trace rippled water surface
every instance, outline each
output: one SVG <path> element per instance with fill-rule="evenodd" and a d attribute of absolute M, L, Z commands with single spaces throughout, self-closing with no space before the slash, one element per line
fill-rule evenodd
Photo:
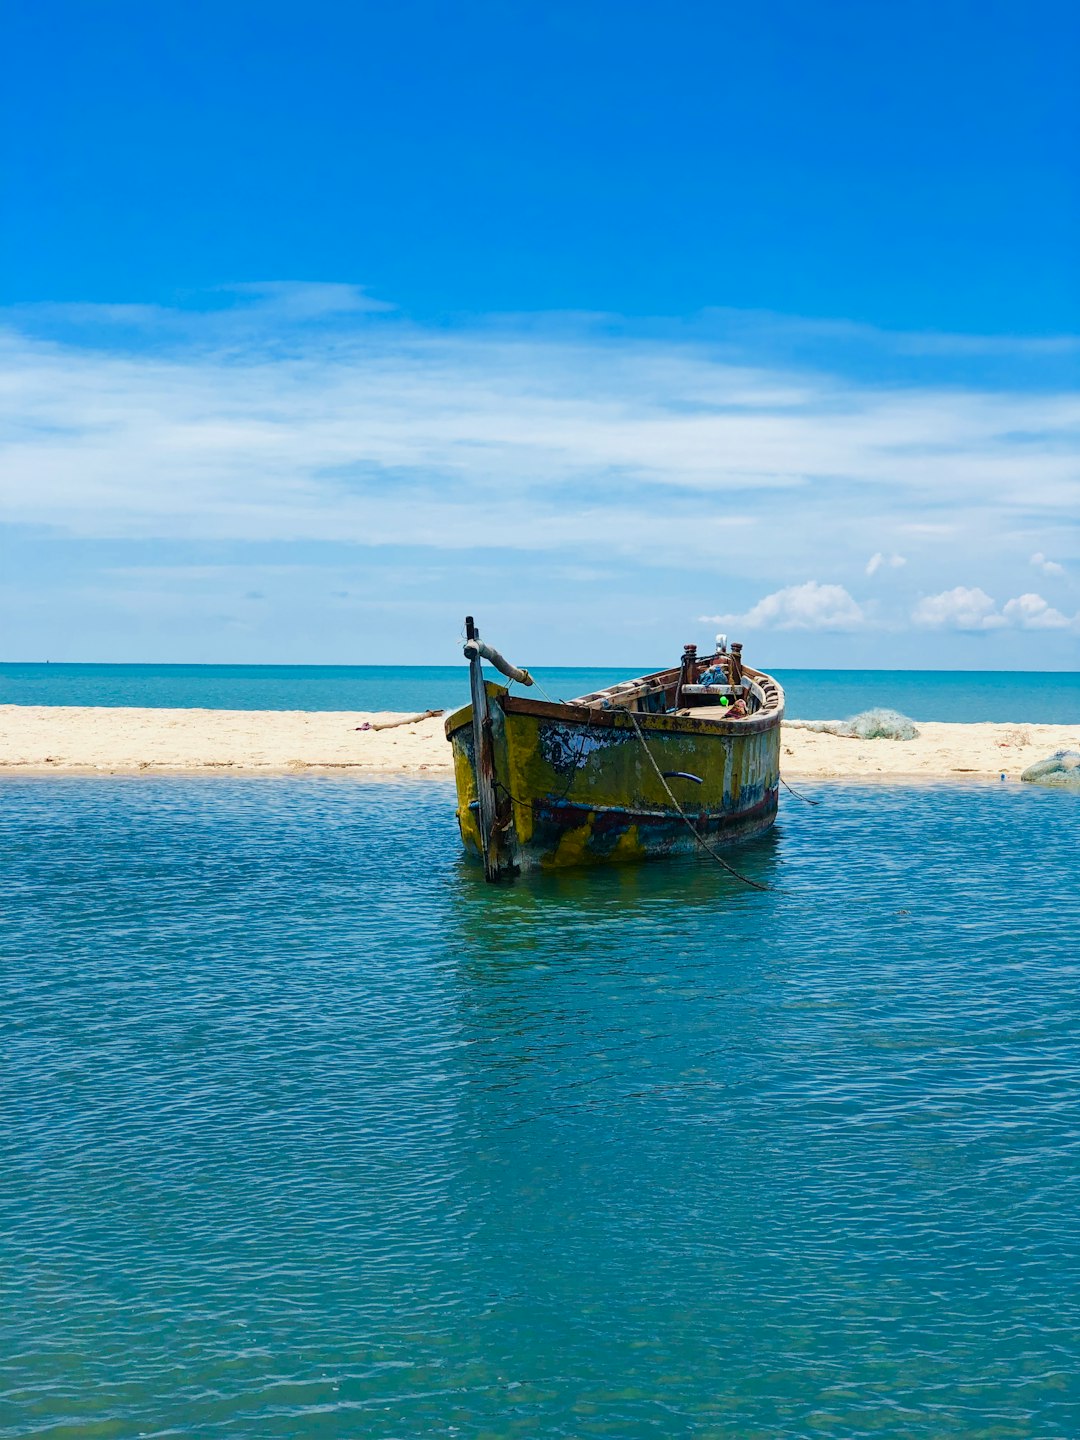
<path fill-rule="evenodd" d="M 739 863 L 776 890 L 741 890 L 708 861 L 659 863 L 488 887 L 459 857 L 449 789 L 433 782 L 109 780 L 4 781 L 0 1152 L 0 1436 L 76 1437 L 739 1437 L 1076 1437 L 1080 1090 L 1076 797 L 1016 788 L 818 788 L 816 810 L 788 799 L 773 837 L 739 852 Z"/>

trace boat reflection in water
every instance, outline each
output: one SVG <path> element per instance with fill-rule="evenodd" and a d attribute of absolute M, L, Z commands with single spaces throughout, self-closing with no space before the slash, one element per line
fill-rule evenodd
<path fill-rule="evenodd" d="M 471 704 L 450 715 L 444 728 L 453 748 L 459 825 L 464 845 L 483 860 L 486 878 L 493 881 L 524 869 L 551 869 L 680 853 L 743 842 L 765 833 L 775 819 L 778 798 L 780 726 L 784 707 L 783 691 L 773 678 L 743 664 L 740 644 L 729 647 L 722 635 L 713 654 L 699 658 L 694 645 L 686 645 L 679 667 L 646 675 L 567 702 L 533 699 L 484 680 L 481 663 L 486 659 L 511 680 L 531 688 L 533 678 L 483 642 L 469 616 L 465 653 L 470 662 Z"/>

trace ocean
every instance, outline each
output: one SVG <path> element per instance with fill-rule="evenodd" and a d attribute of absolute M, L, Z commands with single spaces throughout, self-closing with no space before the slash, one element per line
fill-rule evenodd
<path fill-rule="evenodd" d="M 1075 796 L 1018 786 L 807 786 L 816 808 L 785 795 L 775 832 L 738 852 L 739 865 L 770 890 L 746 890 L 705 858 L 551 875 L 490 888 L 460 854 L 450 787 L 441 781 L 107 777 L 0 781 L 3 891 L 0 1105 L 0 1436 L 108 1440 L 139 1436 L 409 1440 L 418 1436 L 814 1440 L 1064 1440 L 1077 1434 L 1080 1289 L 1079 810 Z M 264 678 L 262 694 L 295 695 L 296 677 Z"/>
<path fill-rule="evenodd" d="M 431 708 L 455 708 L 468 702 L 467 665 L 423 667 L 340 666 L 101 665 L 0 663 L 0 704 L 13 704 L 276 710 L 420 711 Z M 1080 721 L 1080 673 L 943 672 L 815 670 L 774 671 L 786 691 L 788 718 L 819 719 L 845 718 L 873 706 L 886 706 L 923 721 L 990 721 L 1068 724 Z M 555 699 L 568 699 L 657 667 L 645 661 L 638 670 L 548 668 L 535 671 L 538 683 Z"/>

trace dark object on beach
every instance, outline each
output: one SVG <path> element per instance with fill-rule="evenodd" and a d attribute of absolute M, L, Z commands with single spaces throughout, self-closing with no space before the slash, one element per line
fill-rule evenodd
<path fill-rule="evenodd" d="M 1065 750 L 1059 750 L 1052 756 L 1030 766 L 1021 773 L 1021 781 L 1037 784 L 1050 788 L 1058 788 L 1080 792 L 1080 752 Z"/>
<path fill-rule="evenodd" d="M 448 716 L 444 728 L 453 748 L 460 834 L 467 849 L 481 856 L 488 881 L 532 867 L 547 869 L 722 847 L 759 836 L 772 825 L 777 810 L 780 728 L 785 696 L 774 678 L 746 666 L 736 648 L 718 636 L 716 653 L 699 658 L 695 646 L 686 645 L 678 667 L 646 675 L 566 702 L 511 695 L 507 687 L 483 680 L 484 657 L 510 679 L 532 686 L 532 677 L 482 642 L 471 616 L 466 621 L 472 703 Z"/>
<path fill-rule="evenodd" d="M 789 728 L 796 728 L 848 738 L 868 740 L 882 738 L 905 741 L 918 738 L 919 732 L 912 720 L 896 711 L 888 708 L 873 708 L 845 721 L 808 721 L 794 720 L 786 722 Z"/>

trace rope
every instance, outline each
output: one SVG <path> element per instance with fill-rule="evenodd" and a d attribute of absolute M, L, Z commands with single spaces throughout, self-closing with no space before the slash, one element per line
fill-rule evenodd
<path fill-rule="evenodd" d="M 544 688 L 535 675 L 530 672 L 532 676 L 533 684 L 550 704 L 565 703 L 554 700 Z"/>
<path fill-rule="evenodd" d="M 743 884 L 758 891 L 768 891 L 774 888 L 754 880 L 735 869 L 701 834 L 683 810 L 655 759 L 646 742 L 635 713 L 628 708 L 623 711 L 630 719 L 636 735 L 664 790 L 679 816 L 702 849 L 728 873 Z M 570 779 L 564 792 L 554 803 L 561 804 L 567 797 L 575 779 L 577 767 L 582 757 L 593 722 L 589 719 L 583 729 L 578 751 L 570 770 Z M 535 811 L 537 802 L 533 800 L 525 801 L 513 795 L 504 785 L 496 780 L 495 787 L 503 792 L 513 804 L 527 806 Z M 555 703 L 534 676 L 533 682 L 550 704 Z M 813 806 L 821 802 L 803 796 L 797 796 Z M 792 788 L 780 777 L 786 788 Z M 512 679 L 506 686 L 508 692 Z"/>
<path fill-rule="evenodd" d="M 623 712 L 629 717 L 639 741 L 671 802 L 691 833 L 704 850 L 726 871 L 736 879 L 751 888 L 761 891 L 767 891 L 773 888 L 744 875 L 731 866 L 700 833 L 685 813 L 676 797 L 668 785 L 664 775 L 648 747 L 636 716 L 632 710 L 627 709 Z"/>
<path fill-rule="evenodd" d="M 533 685 L 544 697 L 549 704 L 566 703 L 565 701 L 555 701 L 544 688 L 532 671 L 528 672 Z M 518 683 L 512 677 L 507 677 L 505 688 L 508 693 L 513 684 Z"/>
<path fill-rule="evenodd" d="M 812 806 L 816 806 L 822 803 L 820 801 L 804 795 L 792 788 L 784 778 L 780 775 L 780 782 L 794 797 L 799 799 Z"/>

